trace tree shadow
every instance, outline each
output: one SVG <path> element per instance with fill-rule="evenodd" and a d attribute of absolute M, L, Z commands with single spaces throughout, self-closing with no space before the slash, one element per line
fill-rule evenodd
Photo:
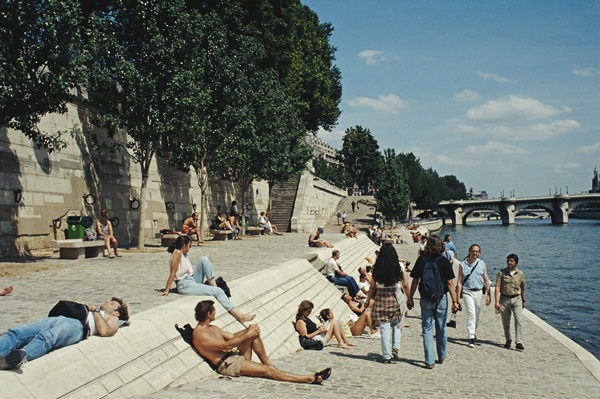
<path fill-rule="evenodd" d="M 19 232 L 19 207 L 24 206 L 23 195 L 23 187 L 21 181 L 21 166 L 16 152 L 11 149 L 8 135 L 8 131 L 5 126 L 0 129 L 0 162 L 2 165 L 3 183 L 3 187 L 0 191 L 6 199 L 0 205 L 0 220 L 5 221 L 10 221 L 0 232 L 0 244 L 1 252 L 15 252 L 19 250 L 17 243 Z M 30 253 L 29 248 L 25 248 L 25 252 Z"/>

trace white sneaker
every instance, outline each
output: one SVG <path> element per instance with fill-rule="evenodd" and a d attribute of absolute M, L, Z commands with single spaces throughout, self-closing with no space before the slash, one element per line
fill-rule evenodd
<path fill-rule="evenodd" d="M 370 333 L 370 338 L 373 339 L 381 339 L 381 336 L 379 331 L 375 332 L 377 333 L 371 334 Z"/>
<path fill-rule="evenodd" d="M 474 339 L 470 339 L 467 346 L 470 348 L 474 348 Z"/>

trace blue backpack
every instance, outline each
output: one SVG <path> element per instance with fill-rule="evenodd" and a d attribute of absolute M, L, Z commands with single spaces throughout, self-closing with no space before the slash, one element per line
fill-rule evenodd
<path fill-rule="evenodd" d="M 445 294 L 445 287 L 439 272 L 437 261 L 441 256 L 439 256 L 434 259 L 427 259 L 425 263 L 419 285 L 419 292 L 421 296 L 421 300 L 426 300 L 430 302 L 438 304 Z"/>

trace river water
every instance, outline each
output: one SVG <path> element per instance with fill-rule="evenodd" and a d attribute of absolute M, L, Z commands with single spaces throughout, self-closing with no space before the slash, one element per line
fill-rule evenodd
<path fill-rule="evenodd" d="M 517 219 L 514 225 L 504 226 L 498 221 L 477 222 L 461 226 L 444 226 L 439 233 L 442 238 L 444 234 L 450 234 L 458 249 L 460 259 L 467 255 L 468 247 L 474 243 L 480 244 L 482 252 L 480 258 L 486 262 L 488 274 L 493 281 L 498 271 L 506 265 L 506 256 L 511 253 L 516 253 L 519 257 L 519 268 L 524 272 L 526 279 L 526 296 L 528 309 L 573 340 L 600 359 L 600 310 L 597 291 L 600 287 L 600 220 L 580 220 L 570 219 L 567 225 L 552 225 L 549 218 L 544 220 L 538 219 Z M 525 346 L 527 341 L 527 330 L 524 334 Z"/>

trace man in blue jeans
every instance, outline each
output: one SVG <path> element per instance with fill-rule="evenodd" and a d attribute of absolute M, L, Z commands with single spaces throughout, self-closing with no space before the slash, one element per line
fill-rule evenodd
<path fill-rule="evenodd" d="M 454 313 L 460 308 L 453 281 L 455 277 L 451 264 L 447 258 L 443 256 L 445 249 L 444 244 L 438 236 L 432 235 L 427 241 L 423 255 L 418 258 L 410 275 L 413 279 L 407 304 L 410 310 L 414 307 L 413 297 L 417 289 L 422 293 L 422 286 L 421 281 L 426 262 L 435 260 L 443 288 L 443 292 L 439 301 L 432 301 L 421 296 L 420 302 L 422 325 L 422 331 L 425 360 L 425 368 L 431 369 L 435 368 L 435 351 L 438 357 L 437 363 L 442 364 L 446 356 L 447 337 L 446 332 L 446 325 L 448 305 L 447 293 L 450 293 L 452 300 L 452 312 Z M 435 327 L 435 347 L 433 333 Z"/>
<path fill-rule="evenodd" d="M 349 294 L 353 299 L 360 290 L 357 283 L 355 279 L 344 272 L 338 262 L 337 262 L 341 255 L 339 250 L 332 250 L 332 256 L 327 262 L 327 267 L 326 272 L 328 280 L 337 285 L 347 287 Z"/>
<path fill-rule="evenodd" d="M 77 319 L 62 316 L 45 318 L 18 326 L 10 329 L 0 336 L 0 370 L 18 368 L 25 360 L 29 361 L 42 356 L 55 349 L 77 343 L 86 338 L 83 323 Z M 86 321 L 90 335 L 111 336 L 116 333 L 120 325 L 128 321 L 129 317 L 127 306 L 121 299 L 113 297 L 99 306 L 93 305 L 86 305 L 89 311 Z"/>

